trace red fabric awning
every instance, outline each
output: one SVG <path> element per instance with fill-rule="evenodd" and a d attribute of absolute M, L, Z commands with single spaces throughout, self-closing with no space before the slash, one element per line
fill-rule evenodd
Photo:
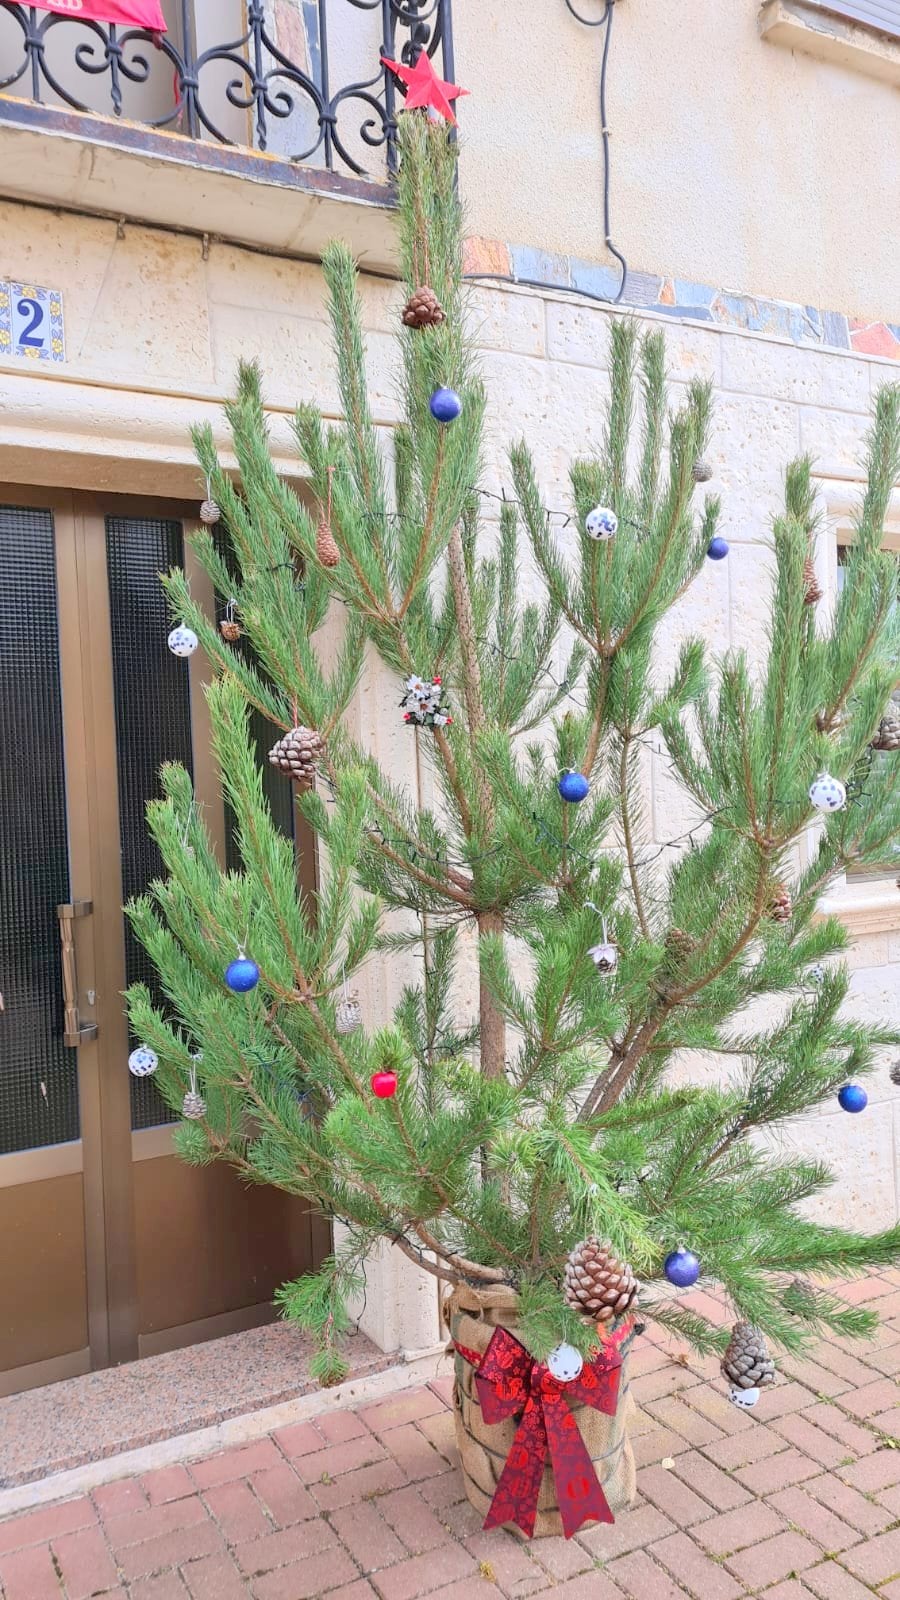
<path fill-rule="evenodd" d="M 91 20 L 147 29 L 156 32 L 165 32 L 167 27 L 161 8 L 160 0 L 30 0 L 36 7 L 76 20 Z"/>

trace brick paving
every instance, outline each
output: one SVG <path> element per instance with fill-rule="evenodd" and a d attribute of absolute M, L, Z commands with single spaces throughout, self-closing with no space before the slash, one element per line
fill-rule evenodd
<path fill-rule="evenodd" d="M 523 1600 L 534 1595 L 570 1600 L 802 1600 L 900 1600 L 900 1354 L 900 1272 L 887 1271 L 846 1289 L 848 1299 L 880 1308 L 886 1322 L 872 1344 L 825 1341 L 808 1360 L 784 1360 L 780 1382 L 750 1414 L 731 1407 L 713 1361 L 700 1361 L 651 1331 L 639 1341 L 632 1359 L 633 1391 L 640 1407 L 633 1441 L 640 1466 L 636 1504 L 611 1527 L 589 1527 L 573 1541 L 550 1539 L 527 1544 L 502 1529 L 486 1534 L 464 1495 L 455 1457 L 449 1378 L 358 1409 L 333 1412 L 214 1456 L 106 1484 L 93 1493 L 0 1521 L 0 1597 L 4 1600 L 312 1600 Z"/>

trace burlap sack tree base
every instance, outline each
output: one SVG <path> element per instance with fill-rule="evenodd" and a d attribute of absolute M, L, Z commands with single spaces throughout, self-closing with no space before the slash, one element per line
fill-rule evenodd
<path fill-rule="evenodd" d="M 474 1381 L 475 1369 L 457 1352 L 455 1356 L 454 1414 L 456 1434 L 467 1498 L 480 1515 L 486 1516 L 519 1424 L 516 1417 L 495 1425 L 484 1422 Z M 613 1417 L 576 1403 L 570 1407 L 612 1512 L 625 1510 L 634 1498 L 636 1470 L 627 1427 L 634 1404 L 628 1385 L 627 1354 L 623 1354 L 618 1407 Z M 518 1298 L 513 1289 L 502 1286 L 481 1291 L 463 1285 L 455 1289 L 444 1304 L 444 1315 L 453 1340 L 483 1356 L 496 1327 L 501 1326 L 516 1334 Z M 563 1532 L 553 1475 L 548 1460 L 539 1495 L 534 1537 L 560 1536 Z M 514 1524 L 507 1525 L 521 1537 L 525 1537 Z"/>

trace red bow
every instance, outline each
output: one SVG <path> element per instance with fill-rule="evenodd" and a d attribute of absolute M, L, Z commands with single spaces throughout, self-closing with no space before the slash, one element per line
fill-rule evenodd
<path fill-rule="evenodd" d="M 457 1343 L 456 1348 L 477 1370 L 475 1380 L 484 1421 L 495 1424 L 521 1412 L 521 1419 L 484 1524 L 485 1529 L 514 1521 L 529 1538 L 534 1531 L 539 1491 L 548 1452 L 552 1466 L 565 1538 L 571 1538 L 587 1521 L 611 1522 L 615 1521 L 568 1403 L 586 1404 L 610 1416 L 616 1412 L 621 1362 L 620 1343 L 631 1330 L 630 1322 L 621 1328 L 573 1382 L 562 1383 L 554 1378 L 545 1364 L 538 1363 L 506 1329 L 497 1328 L 483 1357 Z"/>

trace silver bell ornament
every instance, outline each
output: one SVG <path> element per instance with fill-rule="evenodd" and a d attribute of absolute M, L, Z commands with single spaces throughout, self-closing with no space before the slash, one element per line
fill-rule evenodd
<path fill-rule="evenodd" d="M 133 1050 L 128 1059 L 128 1067 L 132 1075 L 139 1078 L 148 1077 L 155 1073 L 158 1067 L 158 1056 L 149 1046 L 141 1045 Z"/>
<path fill-rule="evenodd" d="M 167 642 L 170 652 L 177 657 L 189 657 L 195 653 L 199 644 L 198 637 L 194 631 L 180 623 L 169 633 Z"/>
<path fill-rule="evenodd" d="M 847 800 L 846 785 L 823 770 L 809 788 L 809 800 L 816 810 L 825 813 L 831 813 L 843 809 Z"/>
<path fill-rule="evenodd" d="M 610 507 L 598 506 L 589 512 L 585 520 L 585 532 L 590 539 L 597 541 L 605 541 L 614 538 L 618 530 L 619 520 L 617 514 Z"/>
<path fill-rule="evenodd" d="M 550 1373 L 556 1380 L 562 1383 L 574 1382 L 581 1374 L 584 1364 L 583 1358 L 576 1348 L 566 1343 L 561 1343 L 550 1352 L 547 1359 L 547 1366 Z"/>
<path fill-rule="evenodd" d="M 605 975 L 613 973 L 617 968 L 619 956 L 618 948 L 615 944 L 607 942 L 596 945 L 590 948 L 588 953 L 593 961 L 598 972 Z"/>

